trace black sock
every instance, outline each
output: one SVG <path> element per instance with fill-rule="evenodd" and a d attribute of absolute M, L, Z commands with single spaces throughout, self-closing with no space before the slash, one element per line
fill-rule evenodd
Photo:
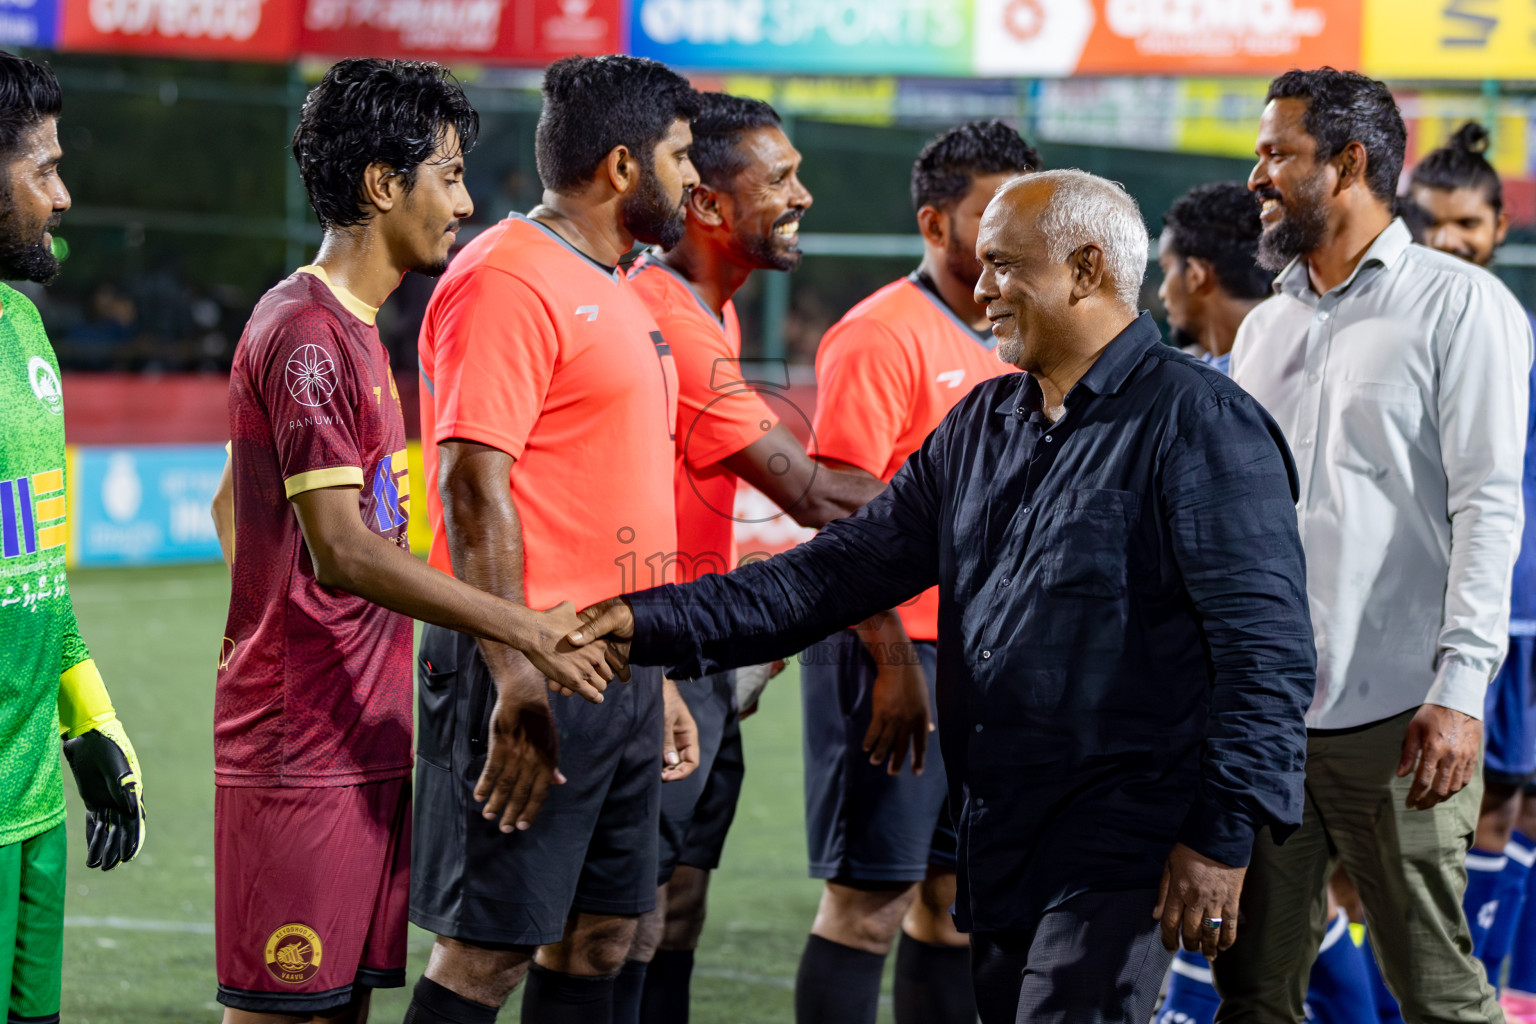
<path fill-rule="evenodd" d="M 422 975 L 413 991 L 413 997 L 404 1017 L 404 1024 L 494 1024 L 499 1009 L 471 1001 Z"/>
<path fill-rule="evenodd" d="M 528 1024 L 608 1024 L 612 1021 L 614 988 L 618 974 L 592 977 L 567 974 L 546 969 L 535 963 L 531 967 L 525 983 L 521 1019 Z"/>
<path fill-rule="evenodd" d="M 927 944 L 902 933 L 897 952 L 894 982 L 894 1007 L 896 1024 L 976 1024 L 977 1010 L 971 977 L 969 946 L 953 947 Z"/>
<path fill-rule="evenodd" d="M 797 973 L 794 999 L 797 1024 L 875 1024 L 878 1007 L 880 983 L 885 957 L 856 949 L 811 934 L 804 948 Z"/>
<path fill-rule="evenodd" d="M 634 960 L 626 960 L 616 980 L 613 992 L 612 1024 L 639 1024 L 642 994 L 647 976 L 648 963 Z"/>
<path fill-rule="evenodd" d="M 695 956 L 694 950 L 662 950 L 657 951 L 646 973 L 640 1019 L 641 1024 L 688 1024 L 689 1018 L 690 988 Z"/>

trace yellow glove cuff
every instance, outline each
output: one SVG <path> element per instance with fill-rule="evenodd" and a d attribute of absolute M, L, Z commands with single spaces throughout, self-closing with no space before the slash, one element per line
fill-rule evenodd
<path fill-rule="evenodd" d="M 59 716 L 62 733 L 72 738 L 115 718 L 115 711 L 98 669 L 92 659 L 88 659 L 67 670 L 61 675 L 59 695 Z"/>

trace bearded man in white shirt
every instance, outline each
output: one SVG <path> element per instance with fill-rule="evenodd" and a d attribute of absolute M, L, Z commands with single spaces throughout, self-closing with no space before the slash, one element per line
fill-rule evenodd
<path fill-rule="evenodd" d="M 1245 319 L 1235 343 L 1231 375 L 1278 420 L 1295 455 L 1300 481 L 1299 517 L 1318 655 L 1318 684 L 1310 712 L 1304 825 L 1279 848 L 1260 834 L 1242 895 L 1243 935 L 1213 964 L 1223 1022 L 1303 1022 L 1308 971 L 1326 927 L 1326 881 L 1341 861 L 1359 888 L 1377 961 L 1408 1022 L 1503 1022 L 1461 911 L 1465 855 L 1478 819 L 1483 696 L 1506 651 L 1510 581 L 1522 523 L 1521 490 L 1532 339 L 1524 314 L 1507 290 L 1487 271 L 1417 245 L 1390 210 L 1407 134 L 1387 87 L 1362 75 L 1328 69 L 1289 72 L 1271 82 L 1249 185 L 1261 204 L 1260 262 L 1278 272 L 1274 295 Z"/>

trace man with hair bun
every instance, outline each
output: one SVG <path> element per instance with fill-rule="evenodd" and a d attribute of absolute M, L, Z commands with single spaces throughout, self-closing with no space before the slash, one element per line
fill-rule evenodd
<path fill-rule="evenodd" d="M 1322 68 L 1290 71 L 1272 80 L 1259 126 L 1249 187 L 1261 204 L 1260 260 L 1277 274 L 1274 296 L 1244 320 L 1232 353 L 1233 377 L 1276 418 L 1296 456 L 1301 484 L 1297 511 L 1306 557 L 1306 589 L 1317 641 L 1318 685 L 1307 715 L 1306 804 L 1302 827 L 1279 847 L 1260 834 L 1243 898 L 1246 936 L 1213 966 L 1224 1022 L 1302 1021 L 1309 971 L 1327 927 L 1326 881 L 1341 863 L 1359 892 L 1380 972 L 1407 1021 L 1495 1022 L 1503 1018 L 1461 910 L 1468 852 L 1482 791 L 1480 765 L 1486 692 L 1506 652 L 1511 576 L 1521 529 L 1521 479 L 1527 441 L 1532 332 L 1525 316 L 1503 283 L 1476 266 L 1416 244 L 1392 210 L 1408 133 L 1387 86 L 1358 73 Z"/>
<path fill-rule="evenodd" d="M 1536 477 L 1536 405 L 1528 413 L 1523 485 L 1525 516 L 1522 541 L 1512 580 L 1508 653 L 1486 695 L 1485 712 L 1484 790 L 1475 840 L 1466 858 L 1468 885 L 1462 904 L 1472 933 L 1474 954 L 1483 960 L 1490 980 L 1497 984 L 1518 929 L 1523 937 L 1501 1002 L 1509 1019 L 1536 1019 L 1536 903 L 1523 914 L 1532 864 L 1536 861 L 1536 675 Z M 1485 155 L 1491 137 L 1478 122 L 1467 122 L 1441 147 L 1428 154 L 1411 172 L 1408 199 L 1426 214 L 1425 244 L 1482 267 L 1490 265 L 1510 226 L 1499 176 Z M 1536 394 L 1536 374 L 1533 370 L 1532 391 Z"/>
<path fill-rule="evenodd" d="M 1296 475 L 1277 426 L 1250 397 L 1213 369 L 1167 345 L 1137 301 L 1149 240 L 1135 203 L 1118 185 L 1079 171 L 1047 171 L 1008 181 L 984 209 L 975 250 L 982 266 L 976 289 L 1003 357 L 1025 373 L 992 378 L 971 389 L 866 507 L 789 552 L 733 571 L 611 599 L 584 611 L 572 643 L 628 638 L 633 662 L 659 662 L 688 677 L 776 657 L 938 586 L 937 708 L 957 838 L 955 924 L 970 935 L 973 987 L 983 1024 L 1029 1021 L 1134 1024 L 1147 1021 L 1177 943 L 1215 957 L 1240 937 L 1237 903 L 1257 828 L 1291 831 L 1302 820 L 1303 712 L 1314 688 L 1313 651 L 1295 513 Z"/>
<path fill-rule="evenodd" d="M 604 662 L 554 652 L 572 608 L 545 615 L 486 593 L 425 566 L 407 550 L 406 527 L 410 507 L 404 425 L 393 376 L 374 321 L 378 309 L 408 271 L 441 275 L 460 224 L 473 210 L 463 183 L 465 154 L 475 145 L 479 117 L 447 70 L 431 63 L 358 59 L 336 63 L 306 98 L 293 139 L 293 154 L 324 235 L 315 263 L 299 269 L 260 298 L 237 347 L 230 382 L 231 455 L 215 504 L 215 520 L 232 574 L 230 606 L 215 691 L 215 858 L 218 994 L 228 1024 L 298 1020 L 366 1020 L 372 989 L 404 985 L 411 818 L 413 617 L 515 646 L 561 682 L 580 689 L 589 675 L 611 676 Z M 490 812 L 524 819 L 536 813 L 548 778 L 507 727 L 497 735 L 478 782 Z"/>

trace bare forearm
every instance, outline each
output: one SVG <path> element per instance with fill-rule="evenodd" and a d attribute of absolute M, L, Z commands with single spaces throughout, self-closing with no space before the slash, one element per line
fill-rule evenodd
<path fill-rule="evenodd" d="M 790 513 L 799 525 L 812 528 L 820 528 L 832 521 L 854 514 L 870 500 L 885 489 L 885 483 L 866 473 L 842 471 L 820 466 L 804 499 Z"/>
<path fill-rule="evenodd" d="M 504 454 L 485 449 L 452 444 L 444 446 L 440 488 L 444 511 L 444 528 L 454 575 L 474 589 L 517 605 L 525 605 L 523 540 L 520 517 L 505 483 L 514 463 Z M 537 687 L 542 696 L 543 675 L 518 651 L 482 636 L 479 647 L 498 686 Z"/>
<path fill-rule="evenodd" d="M 210 510 L 222 555 L 227 567 L 232 571 L 235 552 L 234 505 L 231 459 L 226 459 Z"/>
<path fill-rule="evenodd" d="M 539 628 L 526 608 L 478 589 L 434 569 L 391 542 L 361 529 L 352 544 L 332 555 L 321 582 L 419 620 L 478 637 L 521 648 L 540 642 Z"/>
<path fill-rule="evenodd" d="M 911 642 L 896 611 L 894 609 L 878 613 L 854 627 L 857 634 L 876 665 L 909 664 L 912 656 Z"/>

